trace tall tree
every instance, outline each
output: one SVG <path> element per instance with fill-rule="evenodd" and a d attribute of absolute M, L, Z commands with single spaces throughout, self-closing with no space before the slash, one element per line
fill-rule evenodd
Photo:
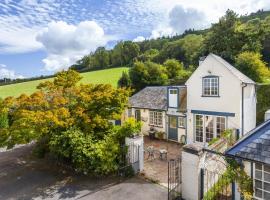
<path fill-rule="evenodd" d="M 171 79 L 175 78 L 179 76 L 182 70 L 184 70 L 183 63 L 181 63 L 175 59 L 169 59 L 165 61 L 164 64 L 165 67 L 167 72 L 168 78 Z"/>
<path fill-rule="evenodd" d="M 244 53 L 240 53 L 236 58 L 236 62 L 235 66 L 242 72 L 253 80 L 257 82 L 265 82 L 270 80 L 270 72 L 265 63 L 262 59 L 262 57 L 259 53 L 249 52 L 242 52 Z"/>
<path fill-rule="evenodd" d="M 106 47 L 99 47 L 95 52 L 94 56 L 95 60 L 95 67 L 100 68 L 105 68 L 109 67 L 109 60 L 110 62 L 109 52 L 104 48 Z"/>
<path fill-rule="evenodd" d="M 118 87 L 122 88 L 126 87 L 125 88 L 131 87 L 131 81 L 129 76 L 127 72 L 124 71 L 122 74 L 121 78 L 118 80 Z"/>
<path fill-rule="evenodd" d="M 231 10 L 227 10 L 225 16 L 221 17 L 218 23 L 212 25 L 210 31 L 207 35 L 204 45 L 204 50 L 205 48 L 206 53 L 215 53 L 221 56 L 227 60 L 229 61 L 233 61 L 235 57 L 241 50 L 244 44 L 243 38 L 243 34 L 237 30 L 240 23 L 238 16 L 235 12 Z"/>

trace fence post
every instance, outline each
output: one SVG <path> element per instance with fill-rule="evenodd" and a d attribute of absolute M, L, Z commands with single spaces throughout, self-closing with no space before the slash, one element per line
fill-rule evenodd
<path fill-rule="evenodd" d="M 204 170 L 205 169 L 201 168 L 201 186 L 200 190 L 201 188 L 200 199 L 202 200 L 204 195 Z"/>
<path fill-rule="evenodd" d="M 168 160 L 168 200 L 170 200 L 170 163 Z"/>
<path fill-rule="evenodd" d="M 233 180 L 231 187 L 232 185 L 232 200 L 235 200 L 235 182 Z"/>

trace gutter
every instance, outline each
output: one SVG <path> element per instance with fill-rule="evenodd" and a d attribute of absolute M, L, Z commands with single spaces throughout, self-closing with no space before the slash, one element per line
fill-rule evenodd
<path fill-rule="evenodd" d="M 244 121 L 244 88 L 247 87 L 247 83 L 242 82 L 242 103 L 241 101 L 242 105 L 242 108 L 241 113 L 242 111 L 241 117 L 242 119 L 241 120 L 242 124 L 241 127 L 242 125 L 241 130 L 241 138 L 244 134 L 244 124 L 245 126 Z"/>

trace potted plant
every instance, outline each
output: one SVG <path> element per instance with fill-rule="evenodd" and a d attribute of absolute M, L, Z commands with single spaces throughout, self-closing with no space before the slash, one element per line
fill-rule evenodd
<path fill-rule="evenodd" d="M 165 132 L 161 131 L 160 131 L 158 132 L 157 133 L 157 137 L 160 139 L 164 139 Z"/>

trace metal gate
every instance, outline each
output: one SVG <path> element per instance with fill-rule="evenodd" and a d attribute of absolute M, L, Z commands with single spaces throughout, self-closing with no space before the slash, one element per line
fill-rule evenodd
<path fill-rule="evenodd" d="M 181 198 L 181 158 L 176 158 L 178 159 L 172 159 L 169 161 L 168 162 L 168 200 L 180 200 Z"/>
<path fill-rule="evenodd" d="M 127 173 L 130 173 L 130 170 L 133 170 L 134 173 L 138 173 L 139 171 L 139 164 L 140 157 L 139 159 L 140 154 L 139 153 L 140 149 L 140 145 L 134 144 L 135 143 L 130 143 L 130 144 L 122 146 L 121 151 L 122 149 L 122 153 L 119 163 L 120 161 L 120 167 L 118 171 L 118 174 L 121 176 L 127 176 L 126 172 Z"/>
<path fill-rule="evenodd" d="M 202 166 L 201 171 L 201 179 L 200 177 L 201 183 L 201 199 L 206 200 L 233 200 L 234 198 L 234 183 L 232 183 L 232 181 L 228 167 L 227 158 L 221 153 L 211 151 L 207 150 L 204 154 L 204 158 L 202 163 L 199 164 Z"/>

